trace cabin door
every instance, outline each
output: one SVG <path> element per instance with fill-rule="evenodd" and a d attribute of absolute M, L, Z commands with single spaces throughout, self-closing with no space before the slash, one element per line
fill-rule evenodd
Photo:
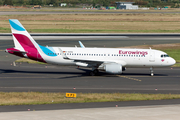
<path fill-rule="evenodd" d="M 155 52 L 151 50 L 150 51 L 149 61 L 151 62 L 155 62 Z"/>

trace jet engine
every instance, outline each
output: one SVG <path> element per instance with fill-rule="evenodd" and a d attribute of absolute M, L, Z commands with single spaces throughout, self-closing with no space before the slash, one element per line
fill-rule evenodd
<path fill-rule="evenodd" d="M 121 72 L 125 70 L 124 66 L 123 68 L 121 64 L 115 63 L 110 63 L 105 65 L 104 64 L 104 69 L 107 73 L 116 74 L 120 74 L 123 73 Z"/>

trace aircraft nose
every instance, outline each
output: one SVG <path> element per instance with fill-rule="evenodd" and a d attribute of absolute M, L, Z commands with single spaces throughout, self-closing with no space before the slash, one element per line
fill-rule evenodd
<path fill-rule="evenodd" d="M 170 63 L 173 65 L 177 62 L 172 58 L 171 57 Z"/>

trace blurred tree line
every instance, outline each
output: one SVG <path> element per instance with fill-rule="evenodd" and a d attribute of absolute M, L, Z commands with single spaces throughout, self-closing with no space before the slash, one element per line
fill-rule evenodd
<path fill-rule="evenodd" d="M 0 5 L 12 5 L 16 6 L 21 5 L 25 6 L 26 5 L 47 5 L 52 4 L 54 6 L 59 6 L 60 3 L 67 3 L 67 5 L 74 5 L 72 6 L 80 5 L 84 5 L 96 7 L 99 6 L 105 6 L 103 7 L 110 6 L 116 6 L 115 2 L 136 2 L 133 4 L 138 5 L 141 7 L 163 7 L 165 6 L 178 7 L 179 9 L 180 5 L 180 0 L 124 0 L 120 1 L 114 0 L 0 0 Z"/>

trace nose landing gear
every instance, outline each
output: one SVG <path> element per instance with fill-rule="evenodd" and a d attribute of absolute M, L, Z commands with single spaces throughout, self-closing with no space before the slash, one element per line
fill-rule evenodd
<path fill-rule="evenodd" d="M 153 76 L 154 76 L 153 69 L 151 66 L 150 71 L 150 75 Z"/>

